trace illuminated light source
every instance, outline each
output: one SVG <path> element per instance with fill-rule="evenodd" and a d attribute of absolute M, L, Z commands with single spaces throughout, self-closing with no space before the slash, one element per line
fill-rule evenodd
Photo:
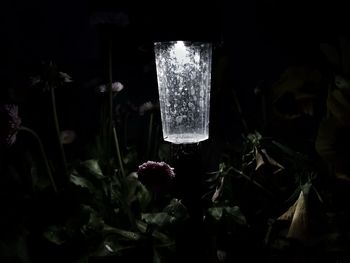
<path fill-rule="evenodd" d="M 164 140 L 172 143 L 179 144 L 197 143 L 205 140 L 209 138 L 209 121 L 210 99 L 211 75 L 212 47 L 211 43 L 178 41 L 173 41 L 169 42 L 157 42 L 154 44 L 155 52 L 157 75 L 163 134 Z"/>

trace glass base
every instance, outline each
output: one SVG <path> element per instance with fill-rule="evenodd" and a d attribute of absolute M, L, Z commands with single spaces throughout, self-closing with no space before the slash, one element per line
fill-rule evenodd
<path fill-rule="evenodd" d="M 164 140 L 175 144 L 184 144 L 197 143 L 205 140 L 209 138 L 208 134 L 204 134 L 188 133 L 184 133 L 182 134 L 173 134 L 165 136 L 164 135 Z"/>

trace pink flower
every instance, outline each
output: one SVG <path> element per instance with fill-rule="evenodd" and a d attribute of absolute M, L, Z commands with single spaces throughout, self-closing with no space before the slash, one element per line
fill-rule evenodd
<path fill-rule="evenodd" d="M 21 124 L 21 120 L 18 116 L 18 106 L 13 104 L 6 104 L 1 106 L 0 107 L 0 144 L 7 145 L 5 146 L 10 146 L 15 143 L 17 133 Z"/>
<path fill-rule="evenodd" d="M 142 184 L 143 184 L 150 190 L 156 193 L 163 193 L 168 191 L 172 182 L 175 177 L 174 168 L 170 167 L 166 162 L 162 162 L 147 161 L 149 162 L 144 163 L 138 167 L 138 172 L 137 170 L 138 177 Z"/>

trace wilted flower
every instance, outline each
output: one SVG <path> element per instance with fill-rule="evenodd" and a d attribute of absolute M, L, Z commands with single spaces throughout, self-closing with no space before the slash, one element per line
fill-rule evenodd
<path fill-rule="evenodd" d="M 113 25 L 117 27 L 121 27 L 122 28 L 128 26 L 130 22 L 129 20 L 129 16 L 124 12 L 123 12 L 103 11 L 105 12 L 98 12 L 91 16 L 91 17 L 90 21 L 92 25 Z"/>
<path fill-rule="evenodd" d="M 150 110 L 154 107 L 153 106 L 152 102 L 148 101 L 150 102 L 146 102 L 139 107 L 139 113 L 140 115 L 144 115 L 145 112 Z"/>
<path fill-rule="evenodd" d="M 68 83 L 73 82 L 72 77 L 67 74 L 68 73 L 63 72 L 59 72 L 59 75 L 62 81 L 66 83 Z"/>
<path fill-rule="evenodd" d="M 121 91 L 122 89 L 123 91 L 124 85 L 120 82 L 113 82 L 112 85 L 112 92 L 117 93 Z M 101 85 L 99 86 L 98 87 L 98 92 L 103 93 L 107 91 L 107 86 L 105 85 Z"/>
<path fill-rule="evenodd" d="M 61 131 L 60 135 L 60 139 L 62 144 L 71 144 L 76 138 L 76 134 L 74 130 L 63 130 L 65 131 Z"/>
<path fill-rule="evenodd" d="M 63 85 L 65 83 L 69 83 L 74 81 L 72 79 L 67 73 L 59 71 L 57 65 L 50 61 L 49 63 L 44 62 L 42 63 L 40 72 L 36 75 L 31 77 L 30 79 L 31 83 L 31 86 L 37 86 L 42 87 L 44 91 L 45 90 Z"/>
<path fill-rule="evenodd" d="M 18 106 L 13 104 L 5 104 L 0 107 L 0 144 L 3 144 L 9 146 L 13 144 L 16 140 L 16 136 L 19 128 L 21 124 L 21 120 L 18 116 Z"/>
<path fill-rule="evenodd" d="M 165 192 L 168 190 L 171 183 L 175 176 L 174 169 L 164 162 L 159 162 L 149 161 L 144 163 L 138 167 L 138 171 L 137 172 L 139 180 L 150 190 L 156 193 Z"/>
<path fill-rule="evenodd" d="M 139 115 L 143 116 L 145 113 L 145 112 L 155 109 L 160 105 L 156 104 L 153 104 L 153 103 L 149 101 L 144 103 L 139 107 L 138 112 L 139 110 Z"/>

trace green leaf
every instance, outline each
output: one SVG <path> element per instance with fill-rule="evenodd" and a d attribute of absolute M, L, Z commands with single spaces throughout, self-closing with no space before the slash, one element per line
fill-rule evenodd
<path fill-rule="evenodd" d="M 82 208 L 84 212 L 89 214 L 89 218 L 87 223 L 85 224 L 80 228 L 81 232 L 87 236 L 90 236 L 94 234 L 98 234 L 102 231 L 104 227 L 104 223 L 103 219 L 99 216 L 95 210 L 88 206 L 84 205 L 83 204 Z"/>
<path fill-rule="evenodd" d="M 153 263 L 162 263 L 162 261 L 160 255 L 155 248 L 154 250 L 153 248 Z"/>
<path fill-rule="evenodd" d="M 220 175 L 220 172 L 218 171 L 214 171 L 216 172 L 206 173 L 206 174 L 208 178 L 206 179 L 205 180 L 206 183 L 212 183 L 217 181 Z"/>
<path fill-rule="evenodd" d="M 139 183 L 138 190 L 136 195 L 140 205 L 141 209 L 141 210 L 145 210 L 149 205 L 152 199 L 152 198 L 151 194 L 143 184 Z"/>
<path fill-rule="evenodd" d="M 108 235 L 103 241 L 99 247 L 93 254 L 94 257 L 101 257 L 99 258 L 106 257 L 116 255 L 120 255 L 124 253 L 129 250 L 137 248 L 137 244 L 133 241 L 125 243 L 124 241 L 123 243 L 119 236 L 115 235 Z"/>
<path fill-rule="evenodd" d="M 86 169 L 88 173 L 92 175 L 98 179 L 102 179 L 106 176 L 104 176 L 102 171 L 97 160 L 95 159 L 89 159 L 91 160 L 87 160 L 80 163 L 81 167 Z"/>
<path fill-rule="evenodd" d="M 54 225 L 56 226 L 49 226 L 49 227 L 43 234 L 44 237 L 49 241 L 57 245 L 61 245 L 66 242 L 65 234 L 65 230 L 64 227 Z"/>
<path fill-rule="evenodd" d="M 157 230 L 155 230 L 152 232 L 152 236 L 157 239 L 161 241 L 163 246 L 170 247 L 174 245 L 174 242 L 165 234 Z"/>
<path fill-rule="evenodd" d="M 123 162 L 127 165 L 133 164 L 137 162 L 138 155 L 136 149 L 131 148 L 130 150 L 129 148 L 127 153 L 123 158 Z"/>
<path fill-rule="evenodd" d="M 218 222 L 222 220 L 225 216 L 225 218 L 233 221 L 238 224 L 245 225 L 247 224 L 246 218 L 245 217 L 238 206 L 231 207 L 227 206 L 225 207 L 212 207 L 208 209 L 209 215 L 213 218 Z"/>
<path fill-rule="evenodd" d="M 71 174 L 69 179 L 71 183 L 72 183 L 75 185 L 86 189 L 92 194 L 96 192 L 96 190 L 94 186 L 90 181 L 85 178 L 81 177 L 77 172 L 77 171 L 74 170 Z"/>
<path fill-rule="evenodd" d="M 137 227 L 141 233 L 146 233 L 148 225 L 146 225 L 148 224 L 140 220 L 136 220 L 136 223 Z"/>
<path fill-rule="evenodd" d="M 243 214 L 238 206 L 233 206 L 235 207 L 224 207 L 224 211 L 225 215 L 229 217 L 231 219 L 238 224 L 242 225 L 246 225 L 247 223 L 245 216 Z"/>
<path fill-rule="evenodd" d="M 152 236 L 162 242 L 160 243 L 162 244 L 154 245 L 156 246 L 163 247 L 165 247 L 163 246 L 171 248 L 170 247 L 174 246 L 174 242 L 168 236 L 161 232 L 156 229 L 153 229 L 152 234 Z M 145 222 L 140 220 L 136 220 L 136 223 L 138 228 L 142 233 L 146 233 L 148 230 L 148 226 Z"/>
<path fill-rule="evenodd" d="M 89 256 L 87 255 L 83 255 L 82 257 L 81 255 L 75 263 L 89 263 Z"/>
<path fill-rule="evenodd" d="M 164 212 L 168 213 L 168 214 L 176 219 L 176 221 L 183 220 L 187 219 L 189 216 L 188 211 L 185 205 L 182 204 L 181 200 L 174 198 L 170 201 L 169 205 L 164 208 L 163 211 Z"/>
<path fill-rule="evenodd" d="M 223 207 L 212 207 L 208 209 L 208 211 L 209 215 L 217 221 L 220 221 L 223 215 Z"/>
<path fill-rule="evenodd" d="M 142 216 L 142 220 L 143 220 L 148 224 L 155 225 L 159 227 L 163 227 L 172 223 L 176 220 L 175 217 L 169 215 L 168 213 L 164 212 L 160 212 L 158 213 L 143 213 Z"/>
<path fill-rule="evenodd" d="M 104 227 L 103 231 L 104 235 L 113 234 L 115 234 L 120 235 L 120 236 L 130 240 L 137 241 L 142 239 L 142 235 L 140 233 L 124 230 L 117 228 L 109 226 L 105 224 Z"/>

